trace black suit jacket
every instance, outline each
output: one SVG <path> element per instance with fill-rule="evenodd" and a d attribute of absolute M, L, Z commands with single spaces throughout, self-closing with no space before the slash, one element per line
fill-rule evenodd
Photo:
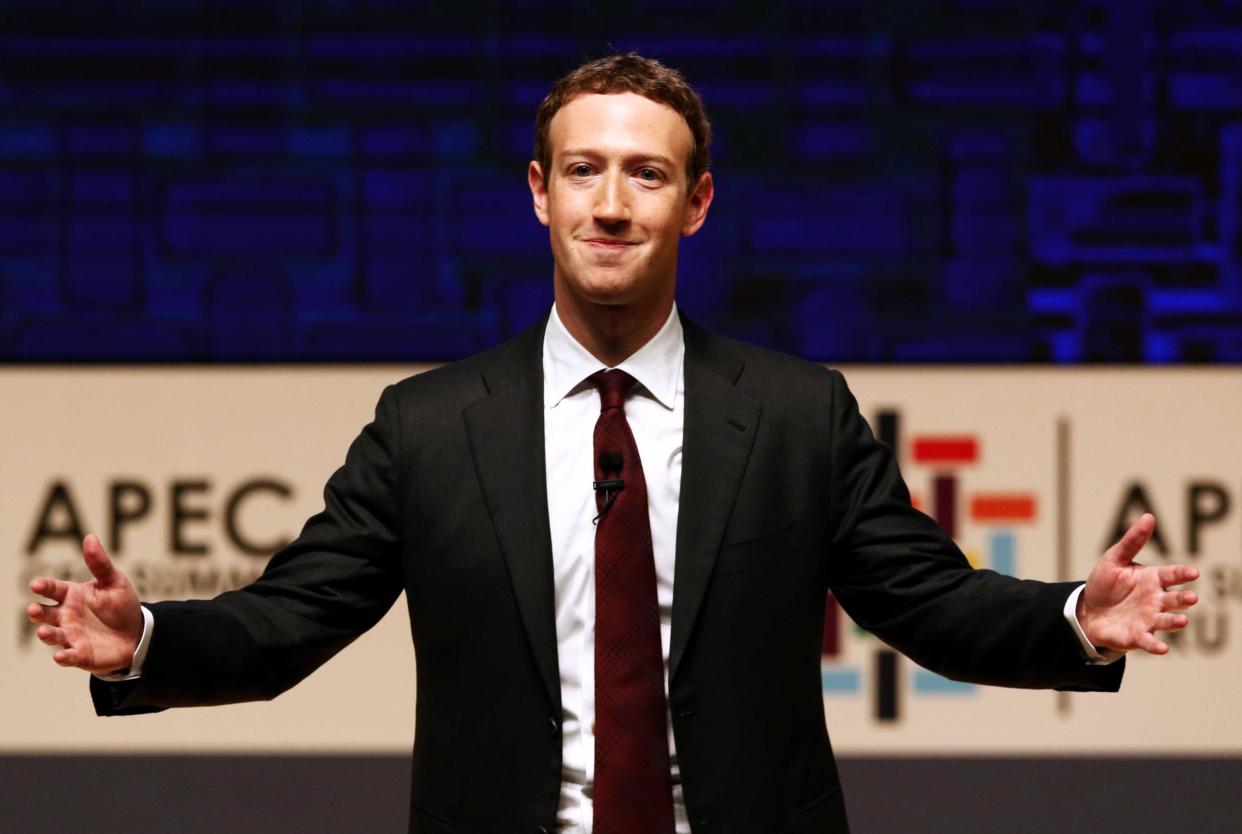
<path fill-rule="evenodd" d="M 1112 690 L 1118 688 L 1122 666 L 1088 667 L 1060 610 L 1072 586 L 1019 580 L 971 568 L 934 521 L 913 508 L 890 451 L 873 438 L 840 374 L 814 364 L 717 337 L 686 321 L 684 450 L 670 655 L 670 704 L 687 808 L 695 832 L 844 832 L 848 827 L 822 705 L 820 666 L 826 591 L 830 588 L 853 619 L 927 668 L 957 679 L 1009 686 Z M 561 773 L 561 712 L 542 422 L 542 323 L 498 348 L 391 385 L 325 490 L 325 506 L 253 585 L 212 600 L 154 604 L 156 627 L 141 680 L 120 686 L 92 683 L 97 708 L 103 715 L 270 698 L 293 685 L 378 620 L 405 589 L 417 658 L 417 696 L 409 829 L 414 833 L 554 831 Z"/>

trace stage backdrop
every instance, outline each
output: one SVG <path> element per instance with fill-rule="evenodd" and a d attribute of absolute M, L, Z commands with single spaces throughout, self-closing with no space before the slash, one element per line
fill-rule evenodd
<path fill-rule="evenodd" d="M 1121 695 L 1009 691 L 953 683 L 926 672 L 857 630 L 832 604 L 825 634 L 823 688 L 830 729 L 838 752 L 935 755 L 959 753 L 1242 754 L 1232 694 L 1242 686 L 1238 631 L 1242 612 L 1242 454 L 1236 419 L 1242 411 L 1242 380 L 1235 369 L 858 368 L 846 372 L 876 432 L 896 448 L 917 503 L 951 530 L 976 565 L 1046 580 L 1083 577 L 1100 551 L 1141 511 L 1152 510 L 1160 521 L 1146 561 L 1188 561 L 1204 570 L 1195 622 L 1165 659 L 1133 658 Z M 413 734 L 413 654 L 402 602 L 374 629 L 298 687 L 271 703 L 177 711 L 125 720 L 97 720 L 90 707 L 84 674 L 55 667 L 24 617 L 28 579 L 42 573 L 81 575 L 78 540 L 85 531 L 96 531 L 147 600 L 210 596 L 256 576 L 273 548 L 296 534 L 304 518 L 321 508 L 321 487 L 364 422 L 382 387 L 419 367 L 203 367 L 0 369 L 0 588 L 0 752 L 406 751 Z"/>

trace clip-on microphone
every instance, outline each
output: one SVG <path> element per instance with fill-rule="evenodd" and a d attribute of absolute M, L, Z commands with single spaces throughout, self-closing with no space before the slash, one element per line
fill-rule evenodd
<path fill-rule="evenodd" d="M 615 501 L 619 493 L 624 487 L 624 480 L 618 477 L 593 481 L 593 487 L 597 494 L 602 492 L 605 498 L 605 505 L 593 520 L 593 524 L 597 524 L 600 518 L 607 513 Z M 606 475 L 613 473 L 620 474 L 623 466 L 623 458 L 621 453 L 617 451 L 601 451 L 598 456 L 598 460 L 601 471 Z"/>

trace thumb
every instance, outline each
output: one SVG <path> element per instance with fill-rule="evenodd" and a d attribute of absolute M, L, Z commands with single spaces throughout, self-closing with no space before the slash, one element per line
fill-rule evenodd
<path fill-rule="evenodd" d="M 84 539 L 82 544 L 84 562 L 97 581 L 102 585 L 109 585 L 115 582 L 118 572 L 113 565 L 97 536 L 89 533 Z"/>
<path fill-rule="evenodd" d="M 1155 517 L 1149 513 L 1144 513 L 1129 529 L 1122 538 L 1104 554 L 1107 559 L 1117 565 L 1124 566 L 1129 565 L 1136 557 L 1149 540 L 1155 528 Z"/>

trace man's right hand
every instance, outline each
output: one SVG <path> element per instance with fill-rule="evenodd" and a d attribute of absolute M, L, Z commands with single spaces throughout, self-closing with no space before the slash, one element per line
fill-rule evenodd
<path fill-rule="evenodd" d="M 92 534 L 83 539 L 83 559 L 94 578 L 86 583 L 64 581 L 48 577 L 39 577 L 30 583 L 31 592 L 55 601 L 55 605 L 32 603 L 27 608 L 28 619 L 41 625 L 35 633 L 44 644 L 61 647 L 52 657 L 60 666 L 80 668 L 92 673 L 103 675 L 128 668 L 143 632 L 144 621 L 138 596 L 126 576 L 114 567 L 96 536 Z"/>

